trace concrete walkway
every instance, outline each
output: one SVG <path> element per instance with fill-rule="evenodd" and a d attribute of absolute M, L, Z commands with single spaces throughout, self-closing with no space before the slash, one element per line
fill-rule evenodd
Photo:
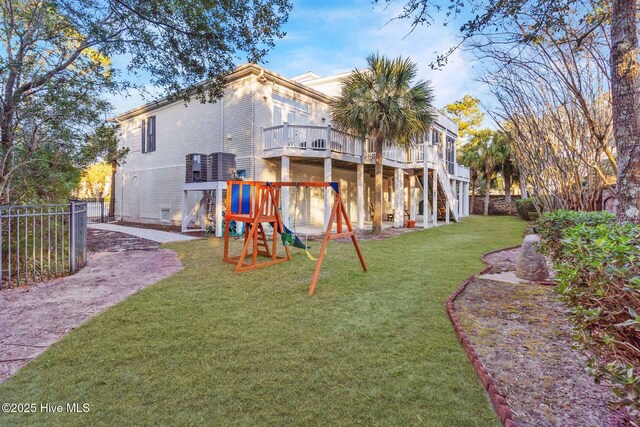
<path fill-rule="evenodd" d="M 181 234 L 168 232 L 152 229 L 140 228 L 124 226 L 114 224 L 94 223 L 89 223 L 88 228 L 124 233 L 160 243 L 164 243 L 180 241 L 186 241 L 196 239 L 193 237 Z"/>
<path fill-rule="evenodd" d="M 76 328 L 90 318 L 144 288 L 181 270 L 183 266 L 175 252 L 167 249 L 147 249 L 116 252 L 89 252 L 87 265 L 76 274 L 28 286 L 2 290 L 0 294 L 0 332 L 0 383 L 15 373 L 18 369 L 43 352 L 70 331 Z"/>

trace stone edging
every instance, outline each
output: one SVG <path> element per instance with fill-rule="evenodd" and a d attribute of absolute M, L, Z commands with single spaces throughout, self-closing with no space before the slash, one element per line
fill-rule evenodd
<path fill-rule="evenodd" d="M 468 284 L 477 277 L 473 274 L 465 280 L 451 296 L 447 299 L 446 306 L 447 313 L 453 326 L 458 339 L 489 397 L 494 409 L 504 427 L 515 427 L 517 425 L 513 418 L 513 413 L 509 404 L 506 399 L 504 394 L 499 390 L 495 381 L 478 356 L 470 341 L 462 328 L 458 318 L 454 310 L 454 303 L 456 299 L 464 290 Z M 496 252 L 508 249 L 513 249 L 519 246 L 509 248 L 505 248 L 483 254 L 482 258 L 483 262 L 486 255 Z M 491 267 L 487 265 L 482 271 L 482 274 Z"/>

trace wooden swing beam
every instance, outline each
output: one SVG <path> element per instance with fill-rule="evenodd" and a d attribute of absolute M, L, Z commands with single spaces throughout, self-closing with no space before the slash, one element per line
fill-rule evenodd
<path fill-rule="evenodd" d="M 331 240 L 350 237 L 355 249 L 362 267 L 366 273 L 367 268 L 358 244 L 355 233 L 341 198 L 339 184 L 335 182 L 277 182 L 255 181 L 227 181 L 227 187 L 224 242 L 224 261 L 236 265 L 235 272 L 241 272 L 272 265 L 291 260 L 289 246 L 284 246 L 286 254 L 282 256 L 277 256 L 277 250 L 278 234 L 284 233 L 284 226 L 278 209 L 282 187 L 317 187 L 333 189 L 335 194 L 334 203 L 316 264 L 314 274 L 308 290 L 309 295 L 313 295 L 316 286 L 328 243 Z M 229 256 L 229 225 L 231 221 L 241 222 L 245 223 L 245 240 L 241 254 L 236 256 Z M 272 244 L 270 249 L 262 223 L 270 222 L 273 226 Z M 331 234 L 334 222 L 336 226 L 336 234 Z M 260 260 L 258 255 L 269 258 Z"/>

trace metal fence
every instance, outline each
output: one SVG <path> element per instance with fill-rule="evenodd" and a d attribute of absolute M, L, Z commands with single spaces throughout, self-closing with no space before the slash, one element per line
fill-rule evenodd
<path fill-rule="evenodd" d="M 69 204 L 59 205 L 0 206 L 0 290 L 46 280 L 74 273 L 86 264 L 87 216 L 87 203 L 72 200 Z"/>
<path fill-rule="evenodd" d="M 79 200 L 86 203 L 87 207 L 87 217 L 89 221 L 103 223 L 115 221 L 115 199 L 109 198 L 88 198 Z"/>

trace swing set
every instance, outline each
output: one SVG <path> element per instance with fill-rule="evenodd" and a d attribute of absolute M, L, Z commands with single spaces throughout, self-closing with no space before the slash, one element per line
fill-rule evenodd
<path fill-rule="evenodd" d="M 227 181 L 224 245 L 224 262 L 236 264 L 235 272 L 241 272 L 285 262 L 291 259 L 290 246 L 305 250 L 308 258 L 316 262 L 314 274 L 308 291 L 309 295 L 313 295 L 318 279 L 328 242 L 336 239 L 350 237 L 364 272 L 368 271 L 356 239 L 354 231 L 341 198 L 339 184 L 335 182 L 275 182 L 253 181 Z M 282 187 L 311 187 L 332 189 L 335 195 L 333 206 L 317 260 L 311 256 L 308 245 L 295 234 L 295 224 L 293 232 L 284 225 L 279 210 L 280 196 Z M 231 221 L 245 223 L 244 243 L 241 254 L 232 256 L 229 253 L 229 225 Z M 272 228 L 271 245 L 267 239 L 264 224 L 270 224 Z M 277 252 L 279 239 L 284 247 L 285 254 L 279 256 Z M 335 223 L 336 233 L 330 233 Z"/>

